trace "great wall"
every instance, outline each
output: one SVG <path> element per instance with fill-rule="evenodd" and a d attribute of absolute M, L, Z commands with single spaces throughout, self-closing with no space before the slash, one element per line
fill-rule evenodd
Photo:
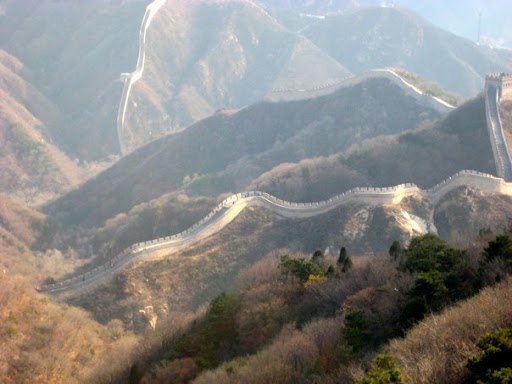
<path fill-rule="evenodd" d="M 381 205 L 388 204 L 397 204 L 406 197 L 413 195 L 417 195 L 429 200 L 434 206 L 449 192 L 462 186 L 467 186 L 488 193 L 496 193 L 512 196 L 512 183 L 507 183 L 502 179 L 488 174 L 466 170 L 458 173 L 446 180 L 427 190 L 422 190 L 414 184 L 409 183 L 390 187 L 376 188 L 366 187 L 353 189 L 324 201 L 308 203 L 297 203 L 285 201 L 264 192 L 254 191 L 239 193 L 228 198 L 222 202 L 204 218 L 183 232 L 174 235 L 134 244 L 129 247 L 105 264 L 98 266 L 91 270 L 63 281 L 39 287 L 37 291 L 59 295 L 72 296 L 105 282 L 127 267 L 143 262 L 158 260 L 184 249 L 218 232 L 235 219 L 245 208 L 253 206 L 263 207 L 284 218 L 307 218 L 323 214 L 331 210 L 347 204 Z"/>
<path fill-rule="evenodd" d="M 133 85 L 142 77 L 144 70 L 146 59 L 146 41 L 147 31 L 154 17 L 160 9 L 166 2 L 166 0 L 154 0 L 147 6 L 141 25 L 139 33 L 139 49 L 136 69 L 130 73 L 123 73 L 120 75 L 120 79 L 124 84 L 123 90 L 117 116 L 117 135 L 121 154 L 125 155 L 127 152 L 126 144 L 124 138 L 126 112 Z"/>
<path fill-rule="evenodd" d="M 503 74 L 491 74 L 486 77 L 485 88 L 486 119 L 492 146 L 493 153 L 496 165 L 497 175 L 507 181 L 512 181 L 512 163 L 509 149 L 503 132 L 503 128 L 499 112 L 499 103 L 503 100 L 508 100 L 512 99 L 512 76 Z"/>
<path fill-rule="evenodd" d="M 486 118 L 498 177 L 470 170 L 461 171 L 426 191 L 413 184 L 408 183 L 391 187 L 377 188 L 366 187 L 353 189 L 324 201 L 308 203 L 297 203 L 285 201 L 264 192 L 254 191 L 239 193 L 226 199 L 204 218 L 183 232 L 174 235 L 134 244 L 127 248 L 105 264 L 96 266 L 88 271 L 62 281 L 38 287 L 37 291 L 60 296 L 71 296 L 80 294 L 104 283 L 129 266 L 140 263 L 160 259 L 184 249 L 220 231 L 231 222 L 246 208 L 252 206 L 264 207 L 285 218 L 306 218 L 323 214 L 331 210 L 350 203 L 371 205 L 396 204 L 407 196 L 418 195 L 427 200 L 434 206 L 448 193 L 464 185 L 487 193 L 494 193 L 512 196 L 512 161 L 504 136 L 498 108 L 500 100 L 512 98 L 512 76 L 503 74 L 493 74 L 486 77 L 485 94 Z M 412 96 L 441 112 L 446 112 L 455 108 L 444 101 L 424 93 L 390 69 L 379 69 L 351 78 L 346 78 L 306 90 L 278 89 L 271 91 L 268 95 L 292 93 L 298 94 L 302 97 L 344 87 L 352 86 L 366 79 L 380 77 L 388 78 Z M 134 84 L 142 77 L 145 63 L 145 45 L 147 31 L 155 15 L 167 0 L 153 0 L 146 9 L 139 34 L 139 54 L 135 72 L 121 74 L 121 80 L 125 82 L 118 113 L 117 124 L 118 136 L 121 153 L 127 153 L 123 138 L 125 117 L 131 90 Z"/>
<path fill-rule="evenodd" d="M 369 79 L 380 78 L 384 78 L 388 79 L 393 83 L 401 88 L 408 95 L 413 97 L 422 103 L 442 113 L 445 113 L 455 108 L 455 107 L 441 99 L 433 96 L 420 90 L 394 71 L 388 68 L 382 69 L 375 69 L 357 76 L 347 77 L 316 86 L 308 89 L 301 89 L 279 88 L 271 90 L 264 99 L 270 101 L 289 101 L 301 99 L 308 97 L 318 97 L 332 92 L 339 89 L 353 86 Z"/>

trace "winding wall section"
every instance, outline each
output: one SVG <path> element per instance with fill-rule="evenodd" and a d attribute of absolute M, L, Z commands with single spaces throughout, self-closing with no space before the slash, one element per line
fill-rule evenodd
<path fill-rule="evenodd" d="M 246 207 L 253 206 L 264 207 L 285 218 L 307 218 L 322 214 L 343 205 L 351 203 L 371 205 L 397 204 L 405 197 L 413 195 L 420 195 L 435 205 L 449 192 L 461 186 L 467 186 L 489 193 L 498 193 L 512 196 L 512 183 L 506 183 L 503 179 L 475 171 L 462 171 L 428 190 L 422 190 L 414 184 L 403 184 L 391 187 L 377 188 L 366 187 L 353 189 L 324 201 L 309 203 L 295 203 L 282 200 L 263 192 L 255 191 L 245 192 L 234 195 L 226 199 L 204 218 L 188 229 L 178 234 L 140 243 L 133 244 L 107 263 L 82 274 L 57 283 L 39 287 L 38 291 L 64 296 L 74 296 L 105 282 L 124 269 L 134 264 L 163 258 L 186 248 L 218 232 L 235 219 Z"/>
<path fill-rule="evenodd" d="M 499 88 L 491 84 L 487 84 L 485 92 L 486 118 L 494 157 L 496 166 L 497 174 L 505 180 L 511 182 L 512 180 L 512 162 L 503 131 L 502 123 L 499 114 Z"/>
<path fill-rule="evenodd" d="M 141 25 L 139 33 L 139 47 L 138 58 L 136 68 L 132 73 L 125 73 L 121 74 L 121 80 L 124 81 L 124 86 L 120 103 L 118 110 L 117 123 L 117 133 L 121 154 L 126 154 L 127 150 L 124 138 L 124 129 L 126 113 L 131 90 L 134 84 L 142 77 L 144 70 L 146 58 L 146 41 L 147 31 L 154 17 L 160 9 L 166 2 L 166 0 L 155 0 L 147 6 Z"/>
<path fill-rule="evenodd" d="M 327 94 L 332 92 L 336 89 L 349 87 L 371 78 L 387 78 L 404 90 L 406 94 L 413 97 L 428 106 L 436 110 L 441 113 L 445 113 L 455 108 L 447 102 L 424 92 L 417 88 L 391 69 L 376 69 L 360 75 L 352 77 L 348 77 L 335 81 L 324 84 L 318 85 L 312 88 L 306 89 L 277 88 L 272 90 L 267 94 L 266 99 L 270 101 L 291 100 L 302 99 L 306 97 L 315 97 Z"/>

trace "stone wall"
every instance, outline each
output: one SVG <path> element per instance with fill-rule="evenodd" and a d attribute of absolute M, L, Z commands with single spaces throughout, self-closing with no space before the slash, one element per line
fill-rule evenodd
<path fill-rule="evenodd" d="M 492 74 L 487 75 L 485 81 L 485 86 L 487 90 L 490 86 L 495 88 L 498 89 L 498 101 L 500 102 L 503 100 L 512 100 L 512 75 L 503 73 L 498 73 Z"/>

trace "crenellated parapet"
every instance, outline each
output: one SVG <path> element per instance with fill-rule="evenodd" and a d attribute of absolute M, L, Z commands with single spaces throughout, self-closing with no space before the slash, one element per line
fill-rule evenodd
<path fill-rule="evenodd" d="M 245 208 L 253 206 L 263 207 L 282 217 L 293 219 L 312 217 L 326 213 L 336 208 L 349 204 L 361 204 L 375 206 L 390 204 L 398 204 L 405 198 L 409 196 L 419 196 L 430 201 L 433 206 L 437 205 L 446 194 L 460 187 L 465 186 L 488 193 L 496 193 L 512 196 L 512 184 L 494 176 L 476 171 L 463 170 L 443 181 L 430 189 L 422 190 L 415 184 L 407 183 L 389 187 L 357 187 L 323 201 L 302 203 L 286 201 L 261 191 L 251 191 L 238 193 L 227 198 L 220 203 L 206 216 L 191 227 L 180 233 L 173 235 L 134 244 L 129 247 L 106 263 L 84 273 L 56 283 L 39 287 L 40 292 L 71 295 L 81 292 L 103 282 L 132 265 L 144 262 L 157 260 L 184 249 L 218 232 L 235 219 Z"/>
<path fill-rule="evenodd" d="M 512 160 L 508 146 L 504 135 L 502 123 L 499 112 L 499 105 L 502 100 L 512 100 L 512 75 L 501 73 L 499 74 L 491 74 L 486 77 L 485 90 L 484 94 L 485 98 L 486 115 L 487 127 L 489 132 L 491 145 L 496 167 L 497 175 L 507 181 L 512 181 Z"/>
<path fill-rule="evenodd" d="M 496 88 L 498 91 L 498 102 L 501 102 L 503 100 L 512 100 L 512 75 L 504 73 L 493 73 L 487 75 L 485 79 L 485 88 L 486 90 L 490 87 Z"/>

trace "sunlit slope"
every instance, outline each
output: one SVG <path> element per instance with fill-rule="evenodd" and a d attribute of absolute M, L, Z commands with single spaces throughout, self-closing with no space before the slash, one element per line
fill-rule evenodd
<path fill-rule="evenodd" d="M 71 160 L 51 142 L 48 133 L 49 126 L 37 118 L 33 113 L 37 113 L 48 122 L 60 119 L 58 113 L 52 113 L 52 105 L 29 84 L 16 74 L 0 64 L 0 96 L 2 100 L 0 107 L 0 193 L 14 195 L 28 203 L 33 204 L 41 203 L 59 195 L 77 185 L 80 179 L 81 173 L 75 162 Z M 45 105 L 50 108 L 44 110 Z"/>
<path fill-rule="evenodd" d="M 456 92 L 466 97 L 473 96 L 482 90 L 484 76 L 490 72 L 512 71 L 512 52 L 481 46 L 436 27 L 412 12 L 403 9 L 379 7 L 355 10 L 340 15 L 330 16 L 316 22 L 302 32 L 308 38 L 354 73 L 359 73 L 370 69 L 390 66 L 403 68 L 416 73 L 430 81 L 435 81 L 448 90 Z"/>
<path fill-rule="evenodd" d="M 260 101 L 270 91 L 275 88 L 311 89 L 318 85 L 340 80 L 351 73 L 305 38 L 289 32 L 267 13 L 249 1 L 241 0 L 227 2 L 223 1 L 205 0 L 191 2 L 181 0 L 167 2 L 154 18 L 148 31 L 146 46 L 146 62 L 143 77 L 134 86 L 128 104 L 125 131 L 127 149 L 133 149 L 164 134 L 185 128 L 192 123 L 210 115 L 220 108 L 237 108 Z"/>
<path fill-rule="evenodd" d="M 58 145 L 72 156 L 88 160 L 100 159 L 119 152 L 116 130 L 116 117 L 123 84 L 119 80 L 120 73 L 132 70 L 136 64 L 138 45 L 138 32 L 146 2 L 125 2 L 118 0 L 107 2 L 98 0 L 74 2 L 57 2 L 45 0 L 35 2 L 2 0 L 0 4 L 1 9 L 0 24 L 7 26 L 5 32 L 0 39 L 0 47 L 19 59 L 32 74 L 32 85 L 53 102 L 63 117 L 61 122 L 48 126 L 49 134 Z"/>

